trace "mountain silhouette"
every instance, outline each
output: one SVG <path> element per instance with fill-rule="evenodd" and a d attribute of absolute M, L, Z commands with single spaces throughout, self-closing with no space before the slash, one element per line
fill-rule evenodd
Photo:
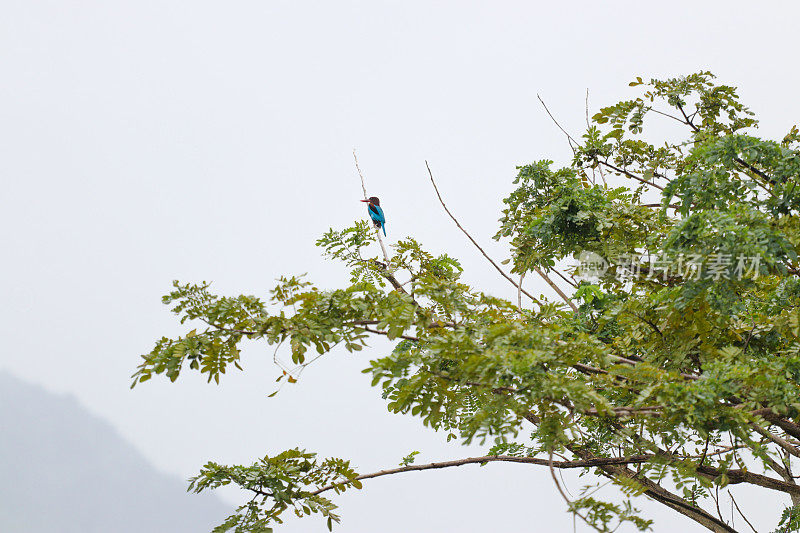
<path fill-rule="evenodd" d="M 0 532 L 10 533 L 208 533 L 233 511 L 213 494 L 194 495 L 186 492 L 186 482 L 158 471 L 107 422 L 89 413 L 72 396 L 55 394 L 19 380 L 6 372 L 0 371 Z"/>

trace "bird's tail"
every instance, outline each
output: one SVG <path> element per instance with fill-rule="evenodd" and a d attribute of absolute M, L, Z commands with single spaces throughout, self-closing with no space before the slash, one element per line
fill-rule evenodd
<path fill-rule="evenodd" d="M 386 236 L 385 223 L 385 222 L 381 225 L 384 235 Z"/>

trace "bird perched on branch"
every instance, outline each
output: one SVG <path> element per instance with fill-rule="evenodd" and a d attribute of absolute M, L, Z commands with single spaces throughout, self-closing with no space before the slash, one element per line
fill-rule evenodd
<path fill-rule="evenodd" d="M 359 201 L 368 203 L 368 212 L 372 221 L 376 227 L 383 230 L 384 235 L 386 235 L 385 226 L 385 216 L 380 204 L 380 200 L 376 197 L 371 197 L 368 199 Z"/>

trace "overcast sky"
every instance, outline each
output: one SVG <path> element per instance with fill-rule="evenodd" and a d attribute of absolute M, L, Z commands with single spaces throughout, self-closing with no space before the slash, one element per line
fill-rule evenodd
<path fill-rule="evenodd" d="M 217 292 L 264 294 L 281 274 L 306 273 L 323 288 L 345 283 L 345 270 L 322 259 L 313 241 L 330 227 L 342 227 L 365 215 L 351 153 L 357 147 L 370 193 L 382 197 L 390 242 L 411 234 L 434 252 L 447 252 L 462 259 L 467 280 L 501 296 L 515 296 L 448 220 L 432 194 L 423 163 L 428 158 L 450 208 L 497 259 L 507 257 L 506 247 L 493 241 L 502 199 L 511 189 L 516 166 L 544 158 L 566 161 L 569 149 L 536 100 L 538 92 L 569 131 L 581 133 L 587 87 L 592 110 L 635 94 L 626 84 L 635 77 L 672 76 L 708 69 L 735 86 L 762 121 L 761 135 L 781 137 L 800 116 L 796 2 L 516 2 L 357 2 L 37 0 L 0 0 L 0 237 L 3 251 L 0 367 L 51 390 L 73 394 L 93 412 L 106 418 L 159 468 L 186 479 L 206 461 L 243 462 L 293 446 L 353 459 L 362 472 L 395 465 L 412 450 L 422 450 L 418 462 L 483 453 L 449 444 L 414 418 L 391 415 L 360 369 L 389 348 L 384 342 L 354 356 L 337 350 L 307 370 L 300 381 L 269 400 L 277 374 L 267 345 L 252 345 L 244 352 L 244 373 L 230 374 L 216 387 L 189 373 L 174 384 L 158 378 L 129 391 L 130 375 L 157 338 L 182 331 L 160 300 L 173 279 L 213 281 Z M 572 522 L 545 469 L 499 464 L 368 481 L 363 491 L 337 498 L 344 518 L 340 532 L 571 531 Z M 659 532 L 700 531 L 699 527 L 643 501 Z M 774 511 L 743 492 L 738 501 L 766 529 L 774 525 Z M 323 525 L 314 518 L 286 526 L 283 531 L 306 531 Z M 235 490 L 221 493 L 230 502 L 241 501 Z M 583 481 L 566 478 L 574 493 Z"/>

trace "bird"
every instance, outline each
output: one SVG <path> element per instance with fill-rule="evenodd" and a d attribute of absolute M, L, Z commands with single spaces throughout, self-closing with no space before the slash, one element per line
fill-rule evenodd
<path fill-rule="evenodd" d="M 375 197 L 369 197 L 371 198 L 359 201 L 368 203 L 368 212 L 372 221 L 376 227 L 383 230 L 384 235 L 386 235 L 385 224 L 385 216 L 380 204 L 379 198 Z"/>

